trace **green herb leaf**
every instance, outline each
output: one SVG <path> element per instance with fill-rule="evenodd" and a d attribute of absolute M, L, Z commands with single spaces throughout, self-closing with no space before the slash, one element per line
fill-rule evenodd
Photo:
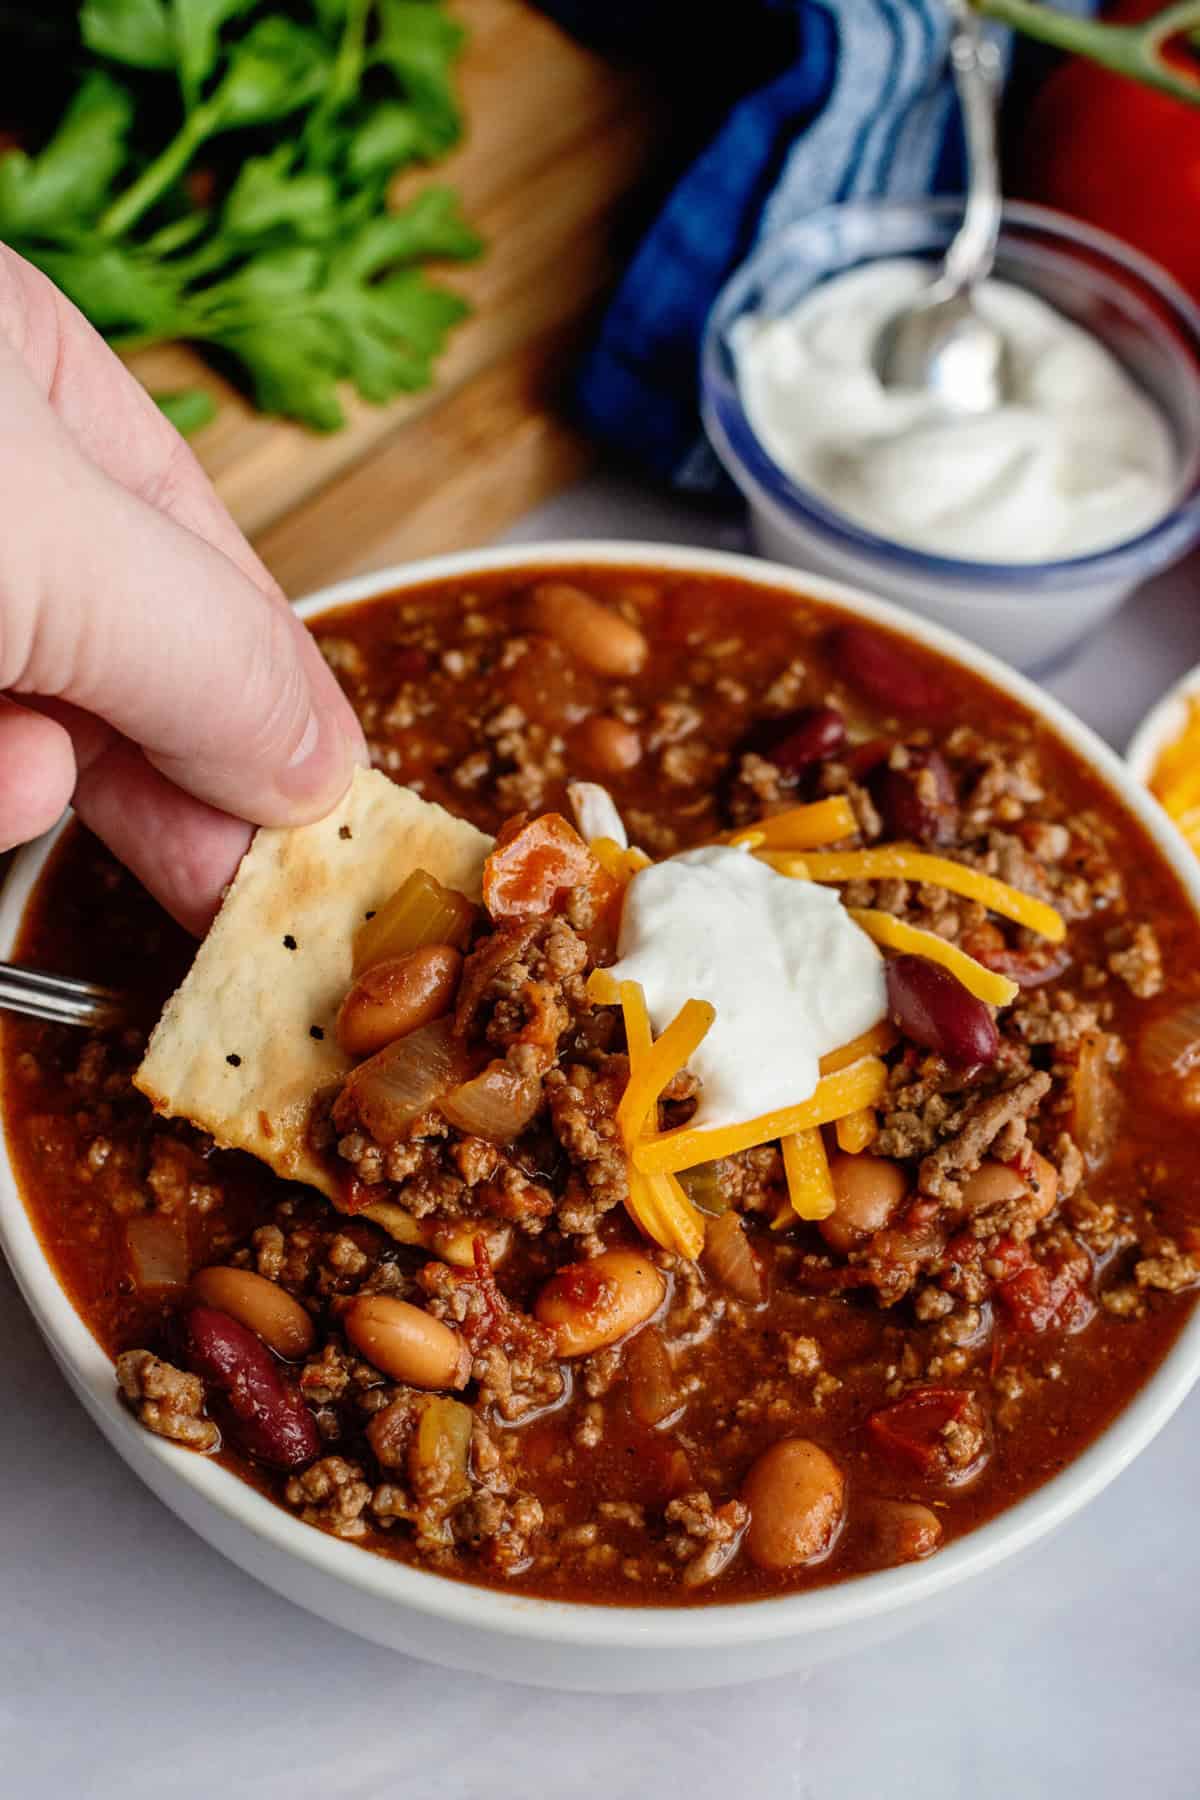
<path fill-rule="evenodd" d="M 246 160 L 226 200 L 221 217 L 222 230 L 239 243 L 248 243 L 287 229 L 304 240 L 330 237 L 337 226 L 337 186 L 332 176 L 322 171 L 293 171 L 295 153 L 290 145 L 283 145 L 267 155 Z"/>
<path fill-rule="evenodd" d="M 126 65 L 149 70 L 171 69 L 175 62 L 175 46 L 171 20 L 162 0 L 84 0 L 79 17 L 80 32 L 85 45 L 97 54 Z"/>
<path fill-rule="evenodd" d="M 256 0 L 171 0 L 174 55 L 178 65 L 180 84 L 189 109 L 197 103 L 205 83 L 215 70 L 219 55 L 219 34 L 222 26 L 234 17 L 250 9 Z"/>
<path fill-rule="evenodd" d="M 479 238 L 462 217 L 457 196 L 453 189 L 434 186 L 424 189 L 405 209 L 393 214 L 383 214 L 368 221 L 347 243 L 341 257 L 342 268 L 364 281 L 395 265 L 430 259 L 469 260 L 478 254 L 482 246 Z"/>
<path fill-rule="evenodd" d="M 420 112 L 413 106 L 396 102 L 382 102 L 373 108 L 364 121 L 351 135 L 345 152 L 346 168 L 355 179 L 363 180 L 380 175 L 389 175 L 412 160 L 432 158 L 438 154 L 440 147 L 429 130 Z"/>
<path fill-rule="evenodd" d="M 28 252 L 41 269 L 79 306 L 98 329 L 106 333 L 158 334 L 169 329 L 179 313 L 180 299 L 178 281 L 169 266 L 118 245 L 89 245 L 76 249 L 36 249 Z"/>
<path fill-rule="evenodd" d="M 94 216 L 127 156 L 126 137 L 133 118 L 133 101 L 127 89 L 99 69 L 88 75 L 71 102 L 55 134 L 40 153 L 32 157 L 17 149 L 0 156 L 0 236 L 7 238 L 55 238 L 65 229 L 82 229 Z"/>
<path fill-rule="evenodd" d="M 188 436 L 210 422 L 216 416 L 217 408 L 214 399 L 206 389 L 198 386 L 184 389 L 158 392 L 151 395 L 162 412 L 181 435 Z"/>
<path fill-rule="evenodd" d="M 430 138 L 441 152 L 456 144 L 461 132 L 461 121 L 454 93 L 453 67 L 464 40 L 464 32 L 439 5 L 427 0 L 379 0 L 379 33 L 371 54 L 375 63 L 390 70 L 422 117 Z"/>
<path fill-rule="evenodd" d="M 215 131 L 267 123 L 284 117 L 308 105 L 319 94 L 327 78 L 331 63 L 328 48 L 317 34 L 280 15 L 270 15 L 256 22 L 242 40 L 231 48 L 226 73 L 205 107 L 210 113 Z"/>

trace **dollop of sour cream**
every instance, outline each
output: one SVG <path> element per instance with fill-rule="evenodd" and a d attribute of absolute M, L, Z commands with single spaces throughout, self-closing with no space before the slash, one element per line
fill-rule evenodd
<path fill-rule="evenodd" d="M 717 846 L 685 852 L 641 871 L 630 883 L 623 907 L 614 977 L 640 982 L 656 1035 L 666 1027 L 690 997 L 712 1002 L 716 1019 L 688 1065 L 703 1083 L 694 1124 L 706 1128 L 746 1122 L 768 1111 L 807 1099 L 817 1087 L 820 1058 L 881 1021 L 887 1009 L 884 970 L 879 951 L 848 915 L 834 890 L 783 876 L 743 850 Z"/>
<path fill-rule="evenodd" d="M 983 417 L 951 417 L 930 394 L 884 389 L 873 370 L 871 353 L 884 323 L 928 286 L 928 268 L 915 260 L 892 260 L 864 266 L 818 286 L 792 310 L 774 319 L 744 318 L 731 335 L 740 393 L 750 425 L 770 455 L 792 478 L 854 521 L 881 536 L 919 549 L 974 561 L 1025 563 L 1079 556 L 1136 536 L 1169 509 L 1176 485 L 1176 459 L 1167 422 L 1102 343 L 1037 296 L 1014 285 L 990 279 L 975 294 L 979 312 L 1000 330 L 1012 351 L 1012 400 Z"/>

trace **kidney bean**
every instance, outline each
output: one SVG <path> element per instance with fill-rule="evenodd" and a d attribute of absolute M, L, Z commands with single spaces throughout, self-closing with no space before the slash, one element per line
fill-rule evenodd
<path fill-rule="evenodd" d="M 888 762 L 876 767 L 868 782 L 869 790 L 881 817 L 886 836 L 931 845 L 952 843 L 957 833 L 958 817 L 957 797 L 951 772 L 939 752 L 927 749 L 908 749 L 906 765 L 897 767 Z"/>
<path fill-rule="evenodd" d="M 999 1036 L 992 1012 L 947 970 L 926 958 L 906 953 L 889 960 L 886 973 L 889 1010 L 894 1023 L 912 1041 L 939 1054 L 952 1063 L 971 1066 L 991 1063 L 999 1050 Z"/>
<path fill-rule="evenodd" d="M 936 716 L 943 710 L 944 690 L 936 675 L 911 656 L 898 641 L 867 626 L 847 625 L 836 629 L 830 642 L 834 664 L 844 679 L 890 713 Z"/>
<path fill-rule="evenodd" d="M 760 722 L 751 734 L 744 747 L 757 753 L 788 773 L 797 774 L 836 753 L 845 743 L 846 729 L 843 715 L 836 709 L 826 706 L 812 706 L 772 719 Z"/>
<path fill-rule="evenodd" d="M 271 1466 L 290 1469 L 304 1466 L 320 1455 L 320 1441 L 314 1417 L 297 1392 L 284 1381 L 280 1368 L 263 1343 L 245 1324 L 214 1308 L 200 1305 L 191 1307 L 180 1319 L 183 1354 L 188 1368 L 204 1381 L 211 1405 L 224 1416 L 223 1423 L 245 1451 Z"/>

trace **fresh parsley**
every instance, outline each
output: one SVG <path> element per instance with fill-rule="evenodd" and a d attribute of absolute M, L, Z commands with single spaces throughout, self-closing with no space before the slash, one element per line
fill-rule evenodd
<path fill-rule="evenodd" d="M 438 0 L 316 0 L 284 10 L 252 0 L 84 0 L 78 17 L 86 66 L 54 132 L 35 153 L 17 147 L 0 154 L 0 236 L 47 273 L 119 349 L 184 338 L 205 349 L 247 386 L 261 408 L 327 431 L 344 424 L 338 384 L 349 381 L 364 399 L 378 404 L 428 385 L 448 332 L 467 310 L 460 297 L 426 277 L 424 264 L 474 257 L 481 247 L 448 187 L 429 187 L 398 212 L 387 210 L 387 189 L 398 167 L 435 161 L 462 132 L 452 77 L 463 34 Z M 211 411 L 197 389 L 157 398 L 182 428 L 195 428 Z"/>

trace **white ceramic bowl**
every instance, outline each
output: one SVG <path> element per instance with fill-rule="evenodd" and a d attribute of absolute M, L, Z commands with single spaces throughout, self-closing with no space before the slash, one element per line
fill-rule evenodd
<path fill-rule="evenodd" d="M 1138 536 L 1088 554 L 1042 563 L 989 563 L 939 555 L 889 540 L 858 524 L 788 476 L 759 442 L 741 403 L 731 336 L 741 319 L 785 315 L 817 285 L 852 268 L 896 256 L 939 259 L 961 219 L 961 200 L 941 197 L 916 200 L 855 200 L 820 208 L 761 241 L 719 294 L 707 324 L 701 360 L 701 400 L 706 430 L 727 472 L 747 498 L 755 544 L 766 556 L 870 588 L 967 636 L 1023 669 L 1046 669 L 1101 625 L 1134 588 L 1184 554 L 1200 534 L 1200 310 L 1157 265 L 1111 235 L 1047 209 L 1016 202 L 1005 203 L 996 264 L 998 276 L 1032 291 L 1097 337 L 1138 381 L 1171 427 L 1178 455 L 1178 486 L 1170 508 Z"/>
<path fill-rule="evenodd" d="M 452 1581 L 375 1556 L 306 1526 L 216 1464 L 143 1431 L 117 1401 L 112 1367 L 56 1282 L 21 1203 L 7 1156 L 0 1153 L 0 1240 L 30 1310 L 69 1383 L 118 1453 L 166 1504 L 236 1565 L 302 1606 L 366 1638 L 447 1666 L 552 1687 L 606 1691 L 655 1691 L 745 1682 L 809 1666 L 908 1628 L 1063 1522 L 1111 1482 L 1160 1430 L 1200 1375 L 1200 1314 L 1193 1315 L 1167 1359 L 1108 1430 L 1059 1476 L 997 1518 L 927 1561 L 791 1597 L 700 1608 L 587 1606 L 525 1598 Z M 834 602 L 860 617 L 892 626 L 985 677 L 1037 713 L 1109 783 L 1150 832 L 1200 912 L 1200 866 L 1119 759 L 1061 706 L 990 657 L 950 634 L 846 586 L 742 557 L 635 542 L 581 542 L 466 553 L 368 576 L 331 588 L 301 604 L 304 617 L 384 592 L 447 577 L 471 578 L 484 571 L 601 563 L 733 576 L 771 588 Z M 46 859 L 49 839 L 21 853 L 0 902 L 0 957 L 10 955 L 23 910 Z"/>
<path fill-rule="evenodd" d="M 1196 665 L 1169 688 L 1145 716 L 1129 743 L 1126 753 L 1126 761 L 1135 779 L 1148 784 L 1161 753 L 1182 734 L 1187 722 L 1190 702 L 1200 695 L 1200 665 Z"/>

